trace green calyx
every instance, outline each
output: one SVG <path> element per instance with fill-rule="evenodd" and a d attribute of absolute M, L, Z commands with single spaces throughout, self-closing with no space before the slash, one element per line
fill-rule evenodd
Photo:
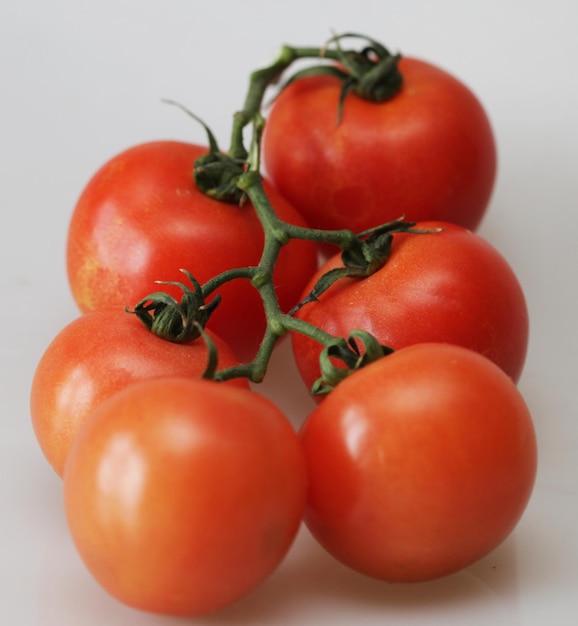
<path fill-rule="evenodd" d="M 349 77 L 346 81 L 344 88 L 352 91 L 362 98 L 372 102 L 381 103 L 387 101 L 397 94 L 403 83 L 403 77 L 399 70 L 398 64 L 401 58 L 400 54 L 391 54 L 389 50 L 377 41 L 358 34 L 348 33 L 332 38 L 338 46 L 339 54 L 339 60 L 348 71 Z M 342 39 L 352 37 L 364 40 L 368 43 L 360 52 L 352 51 L 342 51 L 339 47 L 339 43 Z"/>
<path fill-rule="evenodd" d="M 244 194 L 237 184 L 238 179 L 245 172 L 245 160 L 241 158 L 235 158 L 222 152 L 214 135 L 209 126 L 195 114 L 181 104 L 172 100 L 164 100 L 165 103 L 173 105 L 179 108 L 201 125 L 205 130 L 210 151 L 195 161 L 193 172 L 193 179 L 198 189 L 208 196 L 219 201 L 235 204 L 240 204 L 243 200 Z"/>
<path fill-rule="evenodd" d="M 345 100 L 351 92 L 362 98 L 375 103 L 383 103 L 394 97 L 399 91 L 403 83 L 403 77 L 398 66 L 401 58 L 401 54 L 393 54 L 384 46 L 375 40 L 355 33 L 345 33 L 332 37 L 327 43 L 327 47 L 321 51 L 320 57 L 335 60 L 337 64 L 321 64 L 306 68 L 296 73 L 286 82 L 284 86 L 303 78 L 314 76 L 332 76 L 343 82 L 339 102 L 338 119 L 341 120 Z M 360 39 L 366 43 L 360 50 L 344 50 L 341 46 L 341 41 L 348 38 Z M 328 48 L 331 44 L 335 44 L 335 49 Z"/>
<path fill-rule="evenodd" d="M 383 267 L 390 256 L 394 234 L 399 233 L 425 234 L 439 231 L 439 229 L 415 229 L 416 223 L 399 219 L 358 234 L 356 238 L 348 247 L 344 249 L 341 255 L 343 266 L 332 269 L 320 277 L 309 294 L 291 310 L 290 314 L 294 314 L 302 307 L 309 303 L 314 302 L 338 280 L 345 278 L 357 278 L 361 279 L 369 277 Z"/>
<path fill-rule="evenodd" d="M 376 338 L 368 332 L 363 330 L 353 330 L 346 339 L 338 338 L 323 349 L 320 356 L 320 364 L 321 376 L 314 382 L 311 391 L 313 395 L 325 395 L 329 393 L 342 381 L 356 371 L 379 359 L 394 352 L 392 348 L 380 344 Z"/>
<path fill-rule="evenodd" d="M 200 191 L 213 199 L 234 204 L 241 204 L 245 195 L 237 184 L 238 179 L 244 172 L 244 164 L 218 153 L 211 152 L 199 158 L 195 163 L 193 174 L 195 183 Z"/>
<path fill-rule="evenodd" d="M 184 292 L 180 302 L 170 295 L 162 291 L 151 293 L 144 298 L 132 309 L 126 308 L 127 312 L 135 315 L 149 330 L 162 339 L 177 343 L 183 343 L 195 340 L 203 334 L 203 330 L 212 313 L 220 302 L 220 295 L 215 297 L 206 304 L 201 286 L 191 273 L 186 270 L 180 270 L 188 277 L 194 289 L 182 283 L 174 281 L 155 281 L 159 284 L 177 286 Z"/>

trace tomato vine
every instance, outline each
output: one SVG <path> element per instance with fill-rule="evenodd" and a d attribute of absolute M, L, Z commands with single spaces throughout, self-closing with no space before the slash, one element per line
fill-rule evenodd
<path fill-rule="evenodd" d="M 244 107 L 234 115 L 230 145 L 226 155 L 221 151 L 210 128 L 192 112 L 173 102 L 202 124 L 208 136 L 209 152 L 195 161 L 194 178 L 197 187 L 204 193 L 222 202 L 242 203 L 245 197 L 251 201 L 262 225 L 265 239 L 260 262 L 255 266 L 229 269 L 215 276 L 201 286 L 186 268 L 182 270 L 192 283 L 193 290 L 179 282 L 184 295 L 181 301 L 161 292 L 155 292 L 141 300 L 132 310 L 150 330 L 170 341 L 188 341 L 198 337 L 219 302 L 218 289 L 226 282 L 240 279 L 249 280 L 259 293 L 265 310 L 267 325 L 261 344 L 253 361 L 219 370 L 210 364 L 205 376 L 221 381 L 243 376 L 254 382 L 262 382 L 276 342 L 287 332 L 302 333 L 324 346 L 323 376 L 314 386 L 313 393 L 325 393 L 347 374 L 392 351 L 388 346 L 382 346 L 367 332 L 354 331 L 348 338 L 337 337 L 292 316 L 300 307 L 316 298 L 336 280 L 345 276 L 367 277 L 381 267 L 387 259 L 393 232 L 424 233 L 413 228 L 416 223 L 397 220 L 357 234 L 348 229 L 328 230 L 303 227 L 288 223 L 277 216 L 264 189 L 261 173 L 260 145 L 265 122 L 261 112 L 266 91 L 298 59 L 313 58 L 337 61 L 343 68 L 322 63 L 293 74 L 289 82 L 316 74 L 338 76 L 344 82 L 338 113 L 339 118 L 347 94 L 354 92 L 361 97 L 376 102 L 383 102 L 395 94 L 403 80 L 396 67 L 400 55 L 392 55 L 384 46 L 367 37 L 348 33 L 332 37 L 322 49 L 283 46 L 277 59 L 270 65 L 252 73 Z M 326 276 L 309 296 L 286 313 L 280 309 L 273 282 L 273 270 L 282 247 L 294 238 L 323 244 L 331 244 L 341 249 L 345 268 Z M 351 37 L 361 38 L 368 44 L 360 50 L 342 50 L 340 40 Z M 243 131 L 250 124 L 253 130 L 249 148 L 245 148 Z M 328 353 L 345 364 L 345 368 L 329 364 Z M 361 352 L 357 342 L 363 345 Z"/>
<path fill-rule="evenodd" d="M 63 478 L 67 519 L 79 552 L 94 575 L 112 595 L 135 608 L 175 615 L 200 615 L 226 606 L 255 587 L 282 561 L 303 519 L 320 544 L 350 568 L 387 581 L 420 581 L 451 574 L 485 555 L 507 536 L 526 507 L 536 473 L 536 445 L 531 416 L 515 384 L 525 357 L 529 322 L 523 293 L 507 261 L 463 223 L 452 223 L 445 202 L 459 207 L 467 194 L 475 196 L 465 215 L 479 211 L 493 182 L 493 142 L 480 107 L 460 83 L 426 62 L 403 60 L 369 37 L 348 33 L 332 36 L 324 47 L 283 47 L 274 62 L 252 73 L 243 108 L 234 114 L 229 149 L 223 152 L 208 124 L 182 105 L 168 99 L 204 127 L 208 145 L 153 141 L 123 153 L 100 169 L 80 198 L 69 235 L 68 263 L 71 286 L 83 315 L 54 340 L 37 369 L 31 392 L 32 423 L 46 457 Z M 308 415 L 297 433 L 276 405 L 248 388 L 263 380 L 278 340 L 290 333 L 297 370 L 314 395 L 331 394 Z M 283 195 L 279 179 L 304 186 L 318 175 L 313 205 L 329 196 L 326 221 L 308 221 L 305 206 Z M 289 105 L 273 133 L 262 112 L 265 94 L 281 80 L 277 103 L 289 92 Z M 315 123 L 324 131 L 309 133 L 312 117 L 300 121 L 303 92 L 314 93 Z M 432 190 L 458 187 L 461 175 L 465 193 L 445 194 L 431 215 Z M 283 154 L 286 125 L 297 133 L 309 124 L 291 152 Z M 281 162 L 281 177 L 274 180 L 267 159 L 267 143 Z M 452 146 L 443 165 L 430 159 L 444 141 Z M 99 246 L 88 237 L 96 222 L 108 241 Z M 318 61 L 284 79 L 294 61 Z M 382 213 L 383 187 L 393 186 L 402 179 Z M 411 100 L 425 83 L 436 85 L 423 100 Z M 319 267 L 317 250 L 340 250 Z M 138 236 L 124 237 L 137 230 L 155 239 L 149 250 Z M 361 49 L 343 49 L 344 40 L 361 39 Z M 159 271 L 159 290 L 144 296 Z M 389 116 L 390 107 L 372 105 L 389 101 L 400 115 Z M 409 148 L 395 137 L 412 135 Z M 323 153 L 330 163 L 317 167 Z"/>

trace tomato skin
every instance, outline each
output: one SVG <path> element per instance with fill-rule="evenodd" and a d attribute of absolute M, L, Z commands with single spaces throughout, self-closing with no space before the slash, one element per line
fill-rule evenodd
<path fill-rule="evenodd" d="M 262 227 L 249 201 L 241 207 L 213 200 L 198 190 L 192 178 L 194 160 L 209 151 L 206 147 L 175 141 L 156 141 L 135 146 L 115 156 L 96 173 L 84 189 L 74 210 L 69 227 L 67 250 L 67 270 L 72 293 L 81 311 L 85 312 L 114 305 L 133 306 L 151 292 L 158 291 L 157 280 L 188 282 L 180 270 L 187 269 L 202 284 L 226 269 L 256 265 L 259 261 L 264 241 Z M 247 280 L 235 280 L 218 289 L 223 299 L 208 326 L 229 343 L 242 361 L 253 357 L 265 328 L 265 320 L 259 295 Z M 304 285 L 317 266 L 316 247 L 311 242 L 293 241 L 282 250 L 274 276 L 281 307 L 288 310 L 295 303 Z M 279 217 L 290 223 L 305 225 L 303 218 L 266 183 L 270 200 Z M 177 288 L 163 285 L 162 289 L 180 299 L 182 292 Z"/>
<path fill-rule="evenodd" d="M 275 404 L 250 391 L 199 379 L 162 378 L 134 384 L 99 406 L 81 431 L 72 448 L 64 477 L 65 510 L 70 530 L 81 557 L 98 582 L 115 598 L 136 609 L 172 615 L 198 615 L 221 609 L 252 590 L 274 570 L 288 550 L 299 527 L 306 498 L 306 476 L 303 450 L 296 432 Z"/>
<path fill-rule="evenodd" d="M 384 344 L 396 349 L 421 342 L 449 342 L 477 351 L 496 363 L 516 382 L 520 377 L 526 357 L 529 331 L 528 311 L 523 291 L 515 273 L 504 258 L 482 237 L 460 226 L 439 222 L 420 222 L 415 228 L 424 229 L 443 228 L 441 232 L 421 234 L 402 233 L 394 235 L 390 257 L 382 268 L 366 279 L 340 279 L 315 302 L 301 307 L 296 316 L 337 336 L 347 337 L 351 330 L 361 328 L 372 333 Z M 293 334 L 292 341 L 294 354 L 301 375 L 309 388 L 319 376 L 319 344 L 301 334 Z M 303 292 L 308 293 L 320 275 L 342 264 L 339 254 L 326 261 Z"/>
<path fill-rule="evenodd" d="M 30 410 L 34 432 L 45 457 L 59 476 L 63 475 L 65 462 L 74 439 L 89 414 L 103 401 L 124 387 L 139 380 L 168 375 L 198 377 L 204 372 L 208 357 L 206 345 L 202 339 L 185 344 L 175 344 L 156 337 L 134 316 L 126 313 L 121 309 L 109 309 L 87 313 L 72 321 L 51 342 L 40 359 L 31 385 Z M 229 346 L 213 333 L 209 333 L 218 350 L 220 367 L 237 365 L 238 361 Z M 248 387 L 246 379 L 235 379 L 226 384 Z"/>
<path fill-rule="evenodd" d="M 488 554 L 509 535 L 520 518 L 531 495 L 537 467 L 536 437 L 528 409 L 512 380 L 486 358 L 462 347 L 445 344 L 419 344 L 400 350 L 355 373 L 338 385 L 304 422 L 300 433 L 304 444 L 310 484 L 305 521 L 315 537 L 334 557 L 363 574 L 393 582 L 413 582 L 430 580 L 457 572 Z"/>
<path fill-rule="evenodd" d="M 313 228 L 349 228 L 358 232 L 403 216 L 409 221 L 442 220 L 476 229 L 484 214 L 492 194 L 496 173 L 496 146 L 490 122 L 478 99 L 465 85 L 443 70 L 419 59 L 404 57 L 398 64 L 404 80 L 400 91 L 389 101 L 378 105 L 351 94 L 346 97 L 341 123 L 336 122 L 341 83 L 335 78 L 327 76 L 309 77 L 295 81 L 281 92 L 271 107 L 263 139 L 263 159 L 265 170 L 273 183 L 303 215 Z"/>

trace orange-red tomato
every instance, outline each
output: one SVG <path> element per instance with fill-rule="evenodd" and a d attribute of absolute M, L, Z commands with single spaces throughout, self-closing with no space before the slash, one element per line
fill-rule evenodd
<path fill-rule="evenodd" d="M 396 349 L 421 342 L 447 342 L 463 346 L 481 353 L 497 364 L 516 381 L 520 378 L 526 356 L 529 331 L 528 311 L 523 291 L 516 275 L 506 260 L 492 245 L 479 235 L 457 225 L 438 222 L 420 222 L 416 228 L 427 230 L 441 227 L 442 231 L 423 234 L 398 233 L 394 235 L 390 256 L 384 266 L 368 278 L 359 279 L 345 278 L 334 283 L 317 301 L 306 305 L 297 312 L 298 317 L 334 335 L 345 337 L 354 329 L 363 329 L 373 334 L 381 343 Z M 294 333 L 292 340 L 296 361 L 303 379 L 309 388 L 319 376 L 319 361 L 320 345 L 302 334 Z M 308 293 L 321 274 L 343 265 L 339 254 L 326 261 L 303 292 Z"/>
<path fill-rule="evenodd" d="M 338 107 L 342 84 L 337 78 L 329 76 L 308 77 L 294 81 L 277 96 L 269 112 L 263 140 L 263 159 L 266 173 L 277 188 L 303 215 L 313 228 L 348 228 L 358 232 L 396 219 L 403 215 L 410 221 L 441 220 L 475 228 L 483 217 L 492 193 L 496 171 L 496 148 L 493 133 L 488 117 L 476 96 L 460 81 L 439 67 L 411 57 L 403 57 L 398 65 L 404 80 L 400 91 L 387 102 L 375 104 L 350 93 L 345 100 L 342 119 L 338 124 Z"/>
<path fill-rule="evenodd" d="M 208 350 L 202 338 L 187 344 L 175 344 L 156 337 L 134 316 L 126 313 L 120 308 L 87 313 L 74 320 L 55 337 L 40 359 L 32 382 L 30 404 L 32 422 L 36 437 L 45 456 L 58 475 L 62 476 L 67 455 L 79 429 L 88 416 L 101 402 L 129 384 L 138 380 L 166 375 L 201 376 L 207 363 Z M 220 367 L 237 365 L 238 361 L 227 344 L 217 336 L 210 334 L 218 349 Z M 236 379 L 227 384 L 247 386 L 246 379 Z"/>
<path fill-rule="evenodd" d="M 201 284 L 223 271 L 233 268 L 258 265 L 264 242 L 262 226 L 250 202 L 237 206 L 212 199 L 198 190 L 193 180 L 194 160 L 208 152 L 206 147 L 175 141 L 156 141 L 135 146 L 115 156 L 96 173 L 84 189 L 73 212 L 68 234 L 67 261 L 68 276 L 74 298 L 83 312 L 114 305 L 133 306 L 150 293 L 159 290 L 155 280 L 184 282 L 181 269 L 189 270 Z M 241 360 L 250 360 L 254 355 L 266 326 L 262 304 L 258 294 L 248 280 L 235 280 L 224 285 L 216 291 L 223 299 L 207 325 L 231 346 Z M 281 308 L 287 310 L 295 304 L 306 282 L 317 267 L 316 247 L 312 242 L 295 240 L 284 246 L 274 273 L 274 281 Z M 264 181 L 273 208 L 281 219 L 300 226 L 306 225 L 300 214 Z M 182 292 L 177 288 L 165 285 L 160 288 L 180 299 Z"/>
<path fill-rule="evenodd" d="M 290 547 L 300 525 L 306 497 L 306 468 L 301 443 L 291 424 L 272 402 L 248 390 L 200 379 L 160 378 L 131 385 L 99 406 L 81 430 L 71 450 L 64 476 L 64 501 L 69 528 L 80 555 L 97 581 L 114 597 L 128 605 L 141 610 L 172 615 L 200 615 L 222 608 L 253 590 L 278 566 Z"/>
<path fill-rule="evenodd" d="M 399 350 L 355 372 L 338 385 L 309 416 L 300 430 L 306 454 L 310 485 L 305 520 L 312 533 L 327 550 L 342 562 L 363 574 L 393 582 L 425 581 L 454 573 L 488 554 L 510 534 L 523 512 L 532 492 L 537 466 L 536 438 L 530 413 L 515 384 L 495 364 L 475 352 L 448 344 L 420 344 Z"/>

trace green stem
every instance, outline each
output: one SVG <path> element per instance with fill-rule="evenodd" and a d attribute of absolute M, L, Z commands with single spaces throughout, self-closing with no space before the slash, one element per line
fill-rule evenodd
<path fill-rule="evenodd" d="M 266 91 L 295 60 L 307 58 L 337 61 L 342 68 L 332 67 L 329 73 L 336 74 L 344 81 L 340 106 L 346 94 L 353 89 L 362 97 L 376 101 L 389 97 L 399 86 L 399 77 L 396 73 L 397 57 L 391 57 L 387 50 L 371 39 L 360 37 L 367 43 L 362 51 L 343 51 L 338 43 L 344 38 L 361 36 L 349 33 L 331 38 L 328 44 L 336 44 L 337 48 L 323 47 L 283 47 L 273 63 L 252 73 L 243 108 L 234 115 L 230 144 L 227 156 L 220 152 L 212 134 L 205 125 L 211 146 L 210 153 L 196 162 L 195 181 L 201 191 L 222 201 L 237 202 L 245 196 L 249 198 L 262 225 L 264 236 L 264 246 L 258 265 L 227 270 L 213 277 L 201 287 L 192 278 L 195 291 L 188 297 L 186 287 L 184 303 L 179 304 L 166 297 L 157 297 L 151 306 L 147 298 L 142 304 L 144 320 L 154 326 L 157 317 L 172 329 L 176 321 L 199 334 L 203 333 L 194 325 L 200 323 L 201 329 L 219 300 L 218 294 L 206 305 L 205 300 L 227 282 L 238 279 L 249 280 L 260 296 L 267 321 L 266 331 L 252 362 L 218 370 L 211 361 L 205 375 L 221 381 L 244 376 L 253 382 L 261 382 L 264 377 L 273 351 L 278 340 L 287 332 L 295 332 L 308 336 L 324 347 L 349 356 L 347 340 L 332 335 L 281 310 L 273 281 L 273 272 L 282 248 L 293 239 L 334 244 L 346 253 L 362 253 L 361 236 L 348 229 L 334 230 L 311 229 L 285 222 L 277 216 L 265 191 L 260 171 L 260 142 L 265 122 L 260 113 Z M 244 128 L 253 123 L 253 135 L 249 151 L 244 146 Z M 326 73 L 326 65 L 317 65 L 309 75 Z M 202 312 L 204 319 L 197 319 Z"/>
<path fill-rule="evenodd" d="M 256 267 L 243 267 L 239 268 L 235 268 L 223 271 L 206 282 L 202 287 L 202 292 L 205 299 L 212 294 L 224 284 L 232 280 L 239 279 L 245 279 L 252 280 L 254 274 L 256 270 Z"/>
<path fill-rule="evenodd" d="M 285 229 L 289 237 L 293 239 L 298 239 L 312 241 L 319 243 L 324 243 L 333 244 L 342 249 L 350 248 L 354 243 L 358 241 L 358 236 L 352 231 L 348 229 L 330 230 L 326 230 L 303 227 L 287 223 L 284 223 Z"/>
<path fill-rule="evenodd" d="M 253 72 L 250 77 L 249 86 L 243 109 L 234 115 L 230 147 L 228 154 L 231 158 L 246 159 L 247 155 L 243 140 L 243 130 L 261 110 L 264 95 L 267 89 L 294 61 L 293 48 L 284 45 L 278 57 L 271 65 Z"/>
<path fill-rule="evenodd" d="M 260 383 L 264 379 L 274 348 L 281 337 L 288 332 L 297 332 L 311 338 L 324 347 L 330 346 L 340 339 L 307 322 L 282 313 L 278 311 L 268 318 L 268 325 L 257 353 L 251 362 L 218 370 L 214 373 L 214 380 L 223 381 L 241 377 L 249 379 L 252 383 Z M 272 302 L 271 294 L 266 294 L 266 287 L 259 290 L 264 302 Z"/>
<path fill-rule="evenodd" d="M 255 71 L 250 75 L 249 86 L 243 108 L 234 115 L 230 145 L 228 156 L 235 159 L 247 159 L 247 152 L 244 146 L 243 137 L 243 131 L 246 126 L 251 123 L 262 107 L 265 93 L 270 86 L 278 81 L 279 77 L 298 59 L 313 58 L 321 58 L 339 60 L 340 54 L 336 50 L 317 47 L 295 47 L 284 45 L 275 61 L 270 65 Z"/>
<path fill-rule="evenodd" d="M 222 381 L 238 377 L 245 377 L 255 383 L 261 382 L 265 376 L 272 353 L 277 342 L 285 333 L 292 331 L 307 335 L 324 346 L 335 343 L 336 337 L 302 320 L 297 319 L 281 311 L 273 281 L 273 271 L 282 247 L 294 238 L 314 239 L 318 235 L 327 231 L 313 231 L 303 228 L 298 228 L 279 219 L 272 207 L 263 186 L 262 177 L 258 171 L 251 169 L 240 177 L 238 185 L 249 197 L 262 224 L 265 238 L 263 250 L 259 264 L 252 267 L 236 269 L 225 272 L 203 286 L 203 294 L 212 292 L 217 286 L 235 278 L 249 278 L 261 297 L 267 322 L 267 327 L 258 351 L 253 360 L 249 363 L 218 370 L 215 374 L 215 379 Z M 356 236 L 349 231 L 334 231 L 336 241 L 342 244 Z M 326 237 L 320 240 L 328 241 Z"/>

